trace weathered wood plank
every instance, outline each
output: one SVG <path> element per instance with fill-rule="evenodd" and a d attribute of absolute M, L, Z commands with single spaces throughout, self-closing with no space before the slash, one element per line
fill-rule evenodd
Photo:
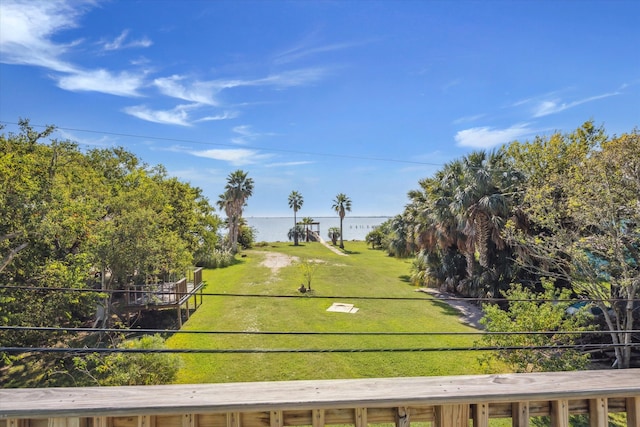
<path fill-rule="evenodd" d="M 629 427 L 635 427 L 640 426 L 640 395 L 635 397 L 629 398 L 626 399 L 626 403 L 627 425 Z"/>
<path fill-rule="evenodd" d="M 312 413 L 312 427 L 324 427 L 325 425 L 325 411 L 322 409 L 314 409 Z"/>
<path fill-rule="evenodd" d="M 367 410 L 368 409 L 359 407 L 355 409 L 355 427 L 367 427 L 368 423 L 367 418 Z"/>
<path fill-rule="evenodd" d="M 559 399 L 551 402 L 551 427 L 569 427 L 569 404 L 567 399 Z"/>
<path fill-rule="evenodd" d="M 434 427 L 468 427 L 470 416 L 470 406 L 467 404 L 456 404 L 454 405 L 439 405 L 435 407 L 435 414 Z"/>
<path fill-rule="evenodd" d="M 473 405 L 472 415 L 473 419 L 473 427 L 489 427 L 489 404 L 485 402 L 481 402 Z"/>
<path fill-rule="evenodd" d="M 529 427 L 530 414 L 529 411 L 529 402 L 513 402 L 512 405 L 512 427 Z"/>
<path fill-rule="evenodd" d="M 283 412 L 280 410 L 275 410 L 270 412 L 270 427 L 283 427 L 284 425 L 283 416 Z"/>
<path fill-rule="evenodd" d="M 83 417 L 159 415 L 194 413 L 201 414 L 281 410 L 285 411 L 297 409 L 311 411 L 315 409 L 391 408 L 453 404 L 485 402 L 489 404 L 523 401 L 551 401 L 560 399 L 627 398 L 640 396 L 640 369 L 467 376 L 306 381 L 154 386 L 69 388 L 29 389 L 0 389 L 0 419 L 19 418 Z M 239 427 L 237 420 L 231 427 Z"/>
<path fill-rule="evenodd" d="M 598 398 L 594 399 L 589 399 L 589 417 L 590 427 L 608 427 L 608 402 L 606 398 Z"/>

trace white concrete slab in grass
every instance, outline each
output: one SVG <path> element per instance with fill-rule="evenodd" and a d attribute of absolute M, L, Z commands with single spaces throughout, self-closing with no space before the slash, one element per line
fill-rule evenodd
<path fill-rule="evenodd" d="M 359 309 L 355 307 L 354 306 L 353 304 L 339 303 L 333 303 L 326 311 L 335 312 L 352 313 L 356 313 Z"/>

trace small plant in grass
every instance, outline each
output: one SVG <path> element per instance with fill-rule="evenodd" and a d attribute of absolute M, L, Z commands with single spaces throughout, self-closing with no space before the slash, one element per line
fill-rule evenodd
<path fill-rule="evenodd" d="M 306 282 L 308 290 L 311 291 L 311 283 L 314 275 L 319 266 L 319 264 L 317 261 L 308 259 L 307 258 L 303 258 L 298 265 L 302 272 L 303 277 Z"/>

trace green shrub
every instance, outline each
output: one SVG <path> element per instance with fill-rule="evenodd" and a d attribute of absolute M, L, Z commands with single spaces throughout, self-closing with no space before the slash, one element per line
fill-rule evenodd
<path fill-rule="evenodd" d="M 95 353 L 87 356 L 74 358 L 75 369 L 78 373 L 75 377 L 81 377 L 77 385 L 94 385 L 109 386 L 132 385 L 148 385 L 167 384 L 173 382 L 181 365 L 181 361 L 178 355 L 167 353 L 116 353 L 105 355 Z M 164 341 L 158 334 L 151 336 L 146 336 L 136 339 L 124 341 L 117 347 L 123 349 L 140 349 L 149 350 L 166 348 Z M 84 380 L 79 374 L 84 373 Z"/>

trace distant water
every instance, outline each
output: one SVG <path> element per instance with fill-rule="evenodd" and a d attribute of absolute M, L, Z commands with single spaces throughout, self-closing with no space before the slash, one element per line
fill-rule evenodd
<path fill-rule="evenodd" d="M 245 218 L 249 226 L 253 227 L 256 231 L 255 242 L 263 241 L 272 242 L 281 241 L 286 242 L 288 233 L 294 224 L 293 216 L 289 217 L 249 217 Z M 391 217 L 352 217 L 346 216 L 343 221 L 343 240 L 359 240 L 363 241 L 368 233 Z M 340 222 L 339 217 L 318 217 L 314 218 L 314 222 L 319 222 L 320 235 L 324 240 L 329 240 L 327 233 L 329 228 L 334 227 L 340 227 Z M 318 226 L 314 225 L 312 230 L 317 231 Z M 301 216 L 298 221 L 302 220 Z"/>

